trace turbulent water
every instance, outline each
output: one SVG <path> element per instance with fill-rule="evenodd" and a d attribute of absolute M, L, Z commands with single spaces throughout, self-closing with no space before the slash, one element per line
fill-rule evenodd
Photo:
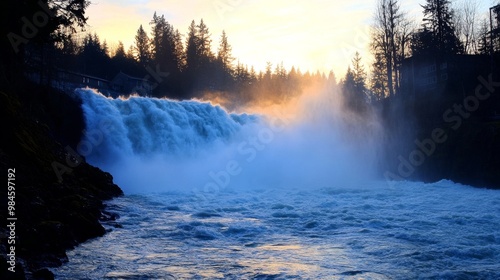
<path fill-rule="evenodd" d="M 370 120 L 363 121 L 361 128 L 357 130 L 353 120 L 345 121 L 342 114 L 335 114 L 338 103 L 329 96 L 313 101 L 306 99 L 300 101 L 308 108 L 293 108 L 293 116 L 280 109 L 270 114 L 241 114 L 229 113 L 219 106 L 215 106 L 207 102 L 191 101 L 177 101 L 140 97 L 133 97 L 126 99 L 109 99 L 89 89 L 80 89 L 75 92 L 82 99 L 87 128 L 77 150 L 91 163 L 112 174 L 117 184 L 127 193 L 173 190 L 191 191 L 195 189 L 202 193 L 213 193 L 230 186 L 247 187 L 251 188 L 267 186 L 278 187 L 300 186 L 305 187 L 360 181 L 368 178 L 373 172 L 372 163 L 376 160 L 377 128 Z M 362 140 L 353 141 L 355 137 Z"/>
<path fill-rule="evenodd" d="M 225 190 L 205 201 L 192 194 L 170 192 L 146 195 L 129 195 L 110 202 L 109 209 L 122 215 L 118 221 L 123 227 L 114 229 L 105 236 L 83 244 L 69 253 L 69 262 L 55 272 L 60 279 L 409 279 L 422 278 L 445 279 L 500 279 L 498 263 L 500 256 L 500 192 L 462 186 L 446 180 L 432 184 L 401 182 L 389 187 L 385 182 L 374 182 L 368 185 L 355 187 L 334 187 L 308 191 L 291 189 Z"/>
<path fill-rule="evenodd" d="M 377 181 L 371 177 L 380 133 L 373 116 L 360 121 L 345 118 L 348 114 L 339 112 L 338 102 L 331 95 L 321 96 L 320 101 L 300 100 L 308 108 L 292 108 L 299 117 L 291 118 L 284 114 L 235 114 L 206 102 L 161 100 L 141 97 L 111 100 L 89 89 L 75 92 L 82 99 L 87 128 L 77 150 L 90 162 L 111 173 L 127 195 L 108 202 L 108 210 L 119 214 L 120 218 L 104 225 L 110 232 L 103 237 L 86 242 L 68 253 L 69 262 L 53 271 L 58 279 L 404 279 L 424 278 L 445 279 L 499 279 L 500 239 L 500 192 L 463 186 L 444 180 L 433 184 Z"/>

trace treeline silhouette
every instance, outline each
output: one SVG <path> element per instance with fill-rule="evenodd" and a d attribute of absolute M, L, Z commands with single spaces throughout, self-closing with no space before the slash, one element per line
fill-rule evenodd
<path fill-rule="evenodd" d="M 45 1 L 59 11 L 58 17 L 49 14 L 47 23 L 39 28 L 30 23 L 28 37 L 10 38 L 4 42 L 6 51 L 3 57 L 5 68 L 21 68 L 25 71 L 38 72 L 41 81 L 48 84 L 51 79 L 56 79 L 55 68 L 64 69 L 109 80 L 121 71 L 129 75 L 141 78 L 147 77 L 154 86 L 153 95 L 159 97 L 163 96 L 180 99 L 210 95 L 243 103 L 258 99 L 280 102 L 299 94 L 305 86 L 318 82 L 336 82 L 332 71 L 326 76 L 320 73 L 303 73 L 297 68 L 285 69 L 282 63 L 268 63 L 264 71 L 257 72 L 251 67 L 241 64 L 233 55 L 227 34 L 223 31 L 215 40 L 204 21 L 192 21 L 185 36 L 161 15 L 154 14 L 147 26 L 141 25 L 137 31 L 134 44 L 128 49 L 120 42 L 116 48 L 111 49 L 106 41 L 102 41 L 97 34 L 87 34 L 81 39 L 78 30 L 85 26 L 85 10 L 89 3 L 83 0 L 63 1 L 57 6 L 54 1 Z M 500 49 L 499 32 L 490 31 L 488 22 L 478 22 L 477 10 L 472 1 L 466 2 L 460 10 L 452 9 L 450 0 L 426 0 L 423 9 L 423 24 L 419 26 L 409 18 L 398 0 L 378 0 L 374 14 L 370 45 L 375 61 L 365 69 L 360 55 L 356 54 L 351 65 L 342 80 L 343 89 L 352 107 L 360 108 L 368 103 L 390 97 L 402 92 L 402 68 L 404 60 L 413 56 L 437 58 L 455 54 L 485 54 L 497 53 Z M 9 34 L 23 26 L 22 18 L 39 13 L 42 7 L 31 1 L 21 1 L 24 5 L 14 5 L 14 1 L 5 1 L 8 12 L 3 18 L 2 33 Z M 499 17 L 499 9 L 492 9 L 497 22 Z M 11 56 L 13 47 L 17 51 Z"/>
<path fill-rule="evenodd" d="M 127 51 L 121 41 L 115 50 L 111 50 L 106 41 L 101 41 L 97 34 L 86 34 L 83 39 L 77 40 L 73 33 L 68 33 L 62 41 L 55 45 L 53 54 L 56 67 L 106 79 L 111 79 L 120 71 L 133 76 L 147 78 L 153 85 L 153 96 L 186 99 L 196 97 L 210 97 L 226 103 L 230 108 L 236 104 L 242 105 L 257 101 L 275 103 L 285 102 L 301 93 L 304 88 L 311 85 L 330 82 L 335 83 L 335 77 L 332 70 L 327 77 L 324 73 L 303 72 L 292 66 L 290 70 L 285 69 L 284 64 L 267 62 L 265 71 L 256 71 L 252 66 L 244 65 L 234 58 L 227 34 L 223 31 L 218 40 L 216 51 L 213 50 L 213 38 L 202 18 L 197 25 L 193 19 L 185 37 L 167 21 L 163 15 L 159 16 L 155 13 L 149 24 L 150 32 L 142 25 L 137 30 L 134 43 Z"/>

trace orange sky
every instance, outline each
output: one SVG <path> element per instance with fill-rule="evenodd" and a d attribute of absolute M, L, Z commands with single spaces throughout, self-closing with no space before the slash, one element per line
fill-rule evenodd
<path fill-rule="evenodd" d="M 332 69 L 338 77 L 343 75 L 355 52 L 359 50 L 366 66 L 370 64 L 371 56 L 368 51 L 370 26 L 377 1 L 371 0 L 315 0 L 305 1 L 275 0 L 271 1 L 255 0 L 155 0 L 94 0 L 87 10 L 88 22 L 88 31 L 95 32 L 113 48 L 121 40 L 125 45 L 126 49 L 132 44 L 138 27 L 142 24 L 146 30 L 150 30 L 149 23 L 155 11 L 164 15 L 167 21 L 185 35 L 190 22 L 194 19 L 197 24 L 202 17 L 212 34 L 212 47 L 215 52 L 222 30 L 225 30 L 233 50 L 233 56 L 237 58 L 244 64 L 253 65 L 257 71 L 264 70 L 267 60 L 275 64 L 282 62 L 288 70 L 294 65 L 304 71 L 321 71 L 327 73 Z M 421 9 L 419 5 L 426 0 L 402 0 L 402 9 L 409 12 L 410 17 L 419 22 L 421 18 Z M 488 3 L 481 3 L 480 12 L 488 9 Z M 481 2 L 494 2 L 493 0 L 479 1 Z"/>

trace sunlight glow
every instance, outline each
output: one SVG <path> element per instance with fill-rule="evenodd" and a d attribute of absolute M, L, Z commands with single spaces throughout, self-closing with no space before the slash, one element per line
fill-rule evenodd
<path fill-rule="evenodd" d="M 165 15 L 166 20 L 186 36 L 191 19 L 198 23 L 202 17 L 211 32 L 212 50 L 216 51 L 222 30 L 225 30 L 233 50 L 233 56 L 249 67 L 254 66 L 256 71 L 264 71 L 267 60 L 274 66 L 282 62 L 287 70 L 294 66 L 304 72 L 309 71 L 314 72 L 318 70 L 326 74 L 332 69 L 338 77 L 342 77 L 356 51 L 360 52 L 365 65 L 370 65 L 371 57 L 369 52 L 370 28 L 376 3 L 374 0 L 353 1 L 347 0 L 329 1 L 325 0 L 303 1 L 288 1 L 282 0 L 272 1 L 214 0 L 210 1 L 194 0 L 129 0 L 125 1 L 111 0 L 101 0 L 91 4 L 87 11 L 89 27 L 86 31 L 95 32 L 113 48 L 117 46 L 119 39 L 124 43 L 126 50 L 133 44 L 137 29 L 141 23 L 146 30 L 150 30 L 150 22 L 154 12 Z M 408 12 L 411 18 L 421 19 L 421 4 L 424 0 L 401 1 L 402 9 Z M 481 12 L 487 5 L 481 3 Z"/>

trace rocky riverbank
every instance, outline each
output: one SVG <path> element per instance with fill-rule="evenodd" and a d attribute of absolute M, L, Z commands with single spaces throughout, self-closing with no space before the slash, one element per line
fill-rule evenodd
<path fill-rule="evenodd" d="M 100 223 L 101 219 L 113 219 L 114 215 L 104 212 L 104 201 L 123 194 L 120 188 L 114 184 L 111 175 L 86 163 L 84 159 L 73 153 L 66 147 L 74 147 L 84 127 L 83 116 L 78 102 L 70 99 L 67 95 L 50 89 L 33 86 L 25 86 L 22 90 L 9 92 L 0 92 L 0 102 L 2 141 L 0 147 L 0 165 L 6 186 L 10 175 L 11 189 L 4 185 L 0 199 L 3 209 L 0 213 L 2 221 L 13 223 L 8 229 L 4 226 L 0 230 L 0 272 L 0 279 L 51 279 L 54 275 L 46 268 L 60 265 L 67 260 L 65 251 L 84 241 L 103 235 L 106 231 Z M 16 260 L 9 264 L 9 259 Z M 7 211 L 9 203 L 12 207 Z"/>

